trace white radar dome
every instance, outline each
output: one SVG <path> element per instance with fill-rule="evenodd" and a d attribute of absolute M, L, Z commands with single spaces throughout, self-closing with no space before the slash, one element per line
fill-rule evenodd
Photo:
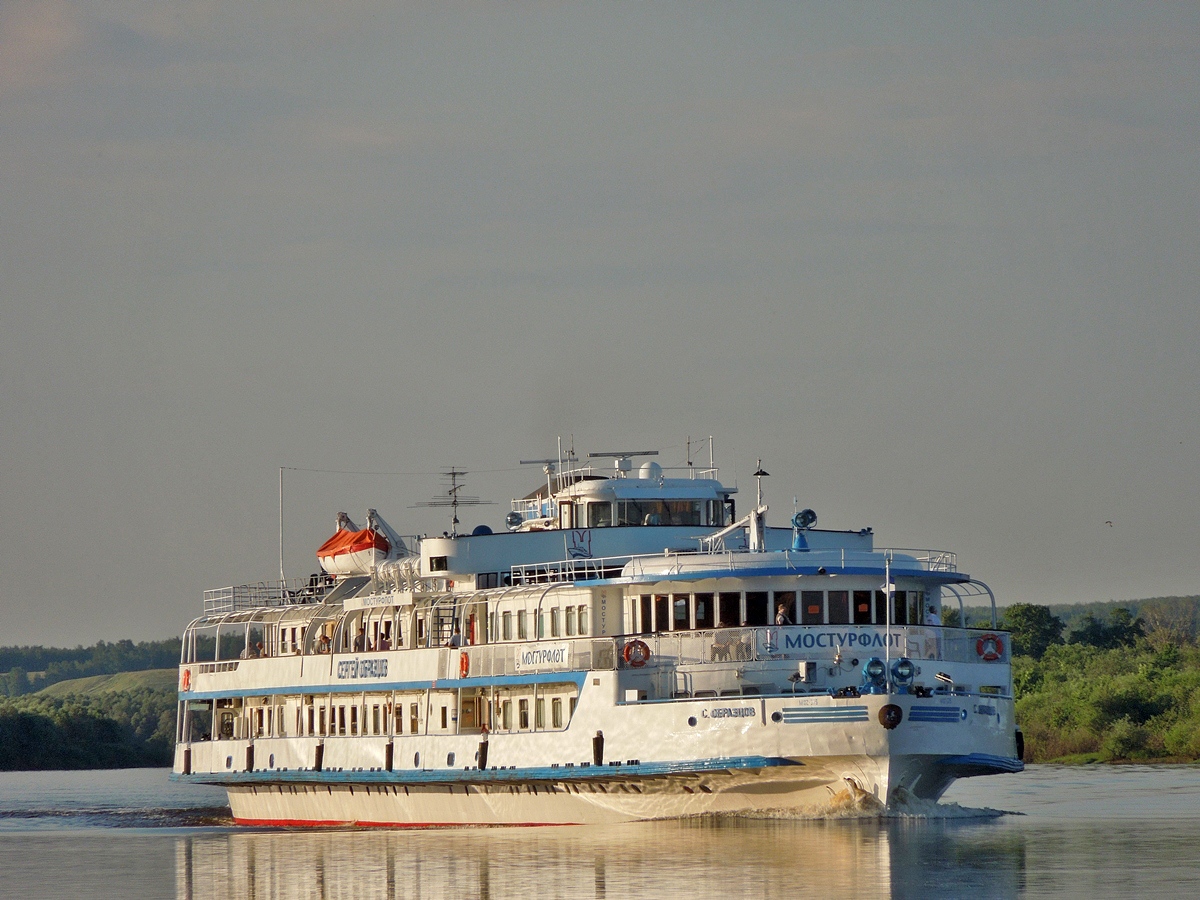
<path fill-rule="evenodd" d="M 662 473 L 662 468 L 657 462 L 649 461 L 642 464 L 639 469 L 639 477 L 642 479 L 657 479 L 661 477 Z"/>

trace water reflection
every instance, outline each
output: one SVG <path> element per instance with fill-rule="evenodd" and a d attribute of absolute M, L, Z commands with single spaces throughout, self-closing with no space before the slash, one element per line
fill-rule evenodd
<path fill-rule="evenodd" d="M 650 823 L 598 828 L 476 829 L 425 831 L 239 832 L 182 836 L 176 842 L 177 897 L 198 900 L 234 898 L 481 898 L 612 898 L 717 895 L 752 898 L 791 898 L 798 895 L 923 897 L 948 893 L 980 897 L 1014 897 L 1025 890 L 1026 839 L 1019 833 L 987 822 L 853 820 L 820 822 L 724 820 Z"/>

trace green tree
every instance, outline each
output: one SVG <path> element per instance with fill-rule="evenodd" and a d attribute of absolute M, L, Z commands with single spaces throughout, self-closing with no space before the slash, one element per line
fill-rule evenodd
<path fill-rule="evenodd" d="M 1050 613 L 1049 607 L 1032 604 L 1015 604 L 1006 609 L 1001 620 L 1001 627 L 1012 633 L 1013 649 L 1014 654 L 1031 656 L 1040 660 L 1049 646 L 1063 643 L 1063 621 Z"/>

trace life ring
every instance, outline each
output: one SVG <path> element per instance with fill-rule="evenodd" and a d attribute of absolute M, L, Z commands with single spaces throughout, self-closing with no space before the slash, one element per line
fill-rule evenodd
<path fill-rule="evenodd" d="M 191 675 L 190 669 L 184 669 L 181 678 L 181 691 L 190 691 Z"/>
<path fill-rule="evenodd" d="M 460 677 L 465 678 L 468 676 L 470 668 L 470 662 L 469 655 L 466 651 L 460 652 Z"/>
<path fill-rule="evenodd" d="M 651 656 L 651 652 L 649 646 L 644 642 L 640 640 L 634 640 L 625 645 L 623 653 L 623 657 L 626 663 L 632 667 L 637 668 L 643 667 L 649 660 Z"/>
<path fill-rule="evenodd" d="M 1004 646 L 1001 637 L 993 633 L 989 633 L 981 636 L 977 641 L 976 646 L 977 654 L 985 661 L 995 661 L 1000 659 L 1004 652 Z"/>

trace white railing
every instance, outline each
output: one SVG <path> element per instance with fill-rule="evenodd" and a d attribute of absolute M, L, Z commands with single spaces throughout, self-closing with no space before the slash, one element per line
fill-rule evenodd
<path fill-rule="evenodd" d="M 262 581 L 254 583 L 224 587 L 203 591 L 204 611 L 206 616 L 241 611 L 256 608 L 319 602 L 335 586 L 330 576 L 311 577 L 296 578 L 285 581 Z"/>

